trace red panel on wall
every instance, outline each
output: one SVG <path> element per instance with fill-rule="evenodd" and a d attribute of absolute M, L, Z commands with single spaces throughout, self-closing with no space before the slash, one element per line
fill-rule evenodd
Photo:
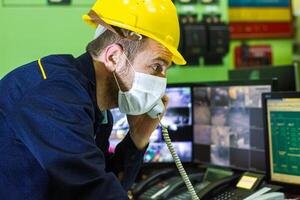
<path fill-rule="evenodd" d="M 272 65 L 272 49 L 270 45 L 249 45 L 245 44 L 240 46 L 235 47 L 234 53 L 235 65 L 236 68 L 250 67 L 257 66 L 265 66 Z"/>
<path fill-rule="evenodd" d="M 231 37 L 233 39 L 241 39 L 260 38 L 289 38 L 293 36 L 293 26 L 291 22 L 279 22 L 277 23 L 230 23 L 230 27 Z"/>

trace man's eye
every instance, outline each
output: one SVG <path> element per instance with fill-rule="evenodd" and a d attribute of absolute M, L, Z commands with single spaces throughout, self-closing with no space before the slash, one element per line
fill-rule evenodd
<path fill-rule="evenodd" d="M 152 66 L 152 69 L 157 73 L 159 73 L 163 71 L 163 66 L 159 65 L 160 64 L 156 64 Z"/>

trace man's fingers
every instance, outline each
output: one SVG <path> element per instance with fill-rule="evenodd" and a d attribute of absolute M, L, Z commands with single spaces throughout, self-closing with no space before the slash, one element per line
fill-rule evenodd
<path fill-rule="evenodd" d="M 164 115 L 167 109 L 168 104 L 169 100 L 169 97 L 166 95 L 164 95 L 161 99 L 164 105 L 164 110 L 162 116 Z"/>
<path fill-rule="evenodd" d="M 162 98 L 162 101 L 165 107 L 167 107 L 169 101 L 169 97 L 166 95 L 165 94 Z"/>

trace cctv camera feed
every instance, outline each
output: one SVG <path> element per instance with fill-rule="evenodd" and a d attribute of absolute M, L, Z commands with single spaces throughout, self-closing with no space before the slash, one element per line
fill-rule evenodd
<path fill-rule="evenodd" d="M 271 85 L 249 85 L 245 86 L 199 86 L 193 88 L 194 130 L 194 155 L 195 161 L 206 164 L 216 166 L 222 166 L 239 169 L 245 169 L 251 171 L 265 171 L 265 165 L 263 161 L 265 160 L 264 149 L 264 142 L 262 118 L 262 112 L 261 95 L 262 93 L 271 91 Z"/>
<path fill-rule="evenodd" d="M 162 120 L 162 124 L 167 125 L 169 134 L 173 145 L 178 155 L 182 162 L 192 162 L 192 133 L 193 129 L 192 126 L 191 87 L 168 87 L 166 90 L 166 94 L 169 98 L 169 101 L 166 112 Z M 161 127 L 158 127 L 152 134 L 148 148 L 144 156 L 144 163 L 160 163 L 173 162 L 173 159 L 164 141 L 162 134 Z M 126 115 L 120 112 L 119 109 L 112 109 L 111 111 L 113 115 L 114 120 L 114 124 L 110 139 L 110 144 L 109 151 L 114 152 L 116 146 L 125 136 L 128 132 L 129 128 L 127 120 Z"/>

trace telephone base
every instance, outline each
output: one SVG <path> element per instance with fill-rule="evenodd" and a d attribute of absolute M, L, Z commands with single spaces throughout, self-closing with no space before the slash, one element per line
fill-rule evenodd
<path fill-rule="evenodd" d="M 233 172 L 232 171 L 218 168 L 207 167 L 207 168 L 204 175 L 203 181 L 207 181 L 212 182 L 219 180 L 223 178 L 228 177 L 233 175 Z"/>

